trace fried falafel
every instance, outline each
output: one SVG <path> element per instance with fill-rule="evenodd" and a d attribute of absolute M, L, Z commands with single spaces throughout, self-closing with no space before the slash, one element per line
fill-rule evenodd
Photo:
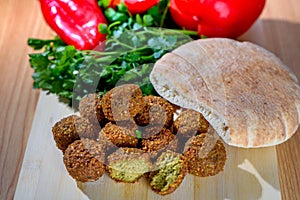
<path fill-rule="evenodd" d="M 109 121 L 102 129 L 99 134 L 99 141 L 103 141 L 111 144 L 105 144 L 108 146 L 114 146 L 114 145 L 118 147 L 137 147 L 138 143 L 138 139 L 136 138 L 136 134 L 134 130 L 130 130 L 126 128 L 122 127 L 119 126 L 110 122 Z"/>
<path fill-rule="evenodd" d="M 112 89 L 105 94 L 102 98 L 102 106 L 103 112 L 105 117 L 112 122 L 121 121 L 127 121 L 129 120 L 134 121 L 133 118 L 142 108 L 143 104 L 143 99 L 142 92 L 139 86 L 140 85 L 130 84 L 125 84 L 120 86 L 119 86 Z"/>
<path fill-rule="evenodd" d="M 142 138 L 145 139 L 147 139 L 154 135 L 160 133 L 158 132 L 165 131 L 161 129 L 164 129 L 162 128 L 167 129 L 160 125 L 149 125 L 144 127 L 139 127 L 139 131 L 140 130 L 142 134 Z"/>
<path fill-rule="evenodd" d="M 52 131 L 54 139 L 58 148 L 64 152 L 67 149 L 68 145 L 82 137 L 85 138 L 93 138 L 95 137 L 94 132 L 89 121 L 86 119 L 75 115 L 71 115 L 71 116 L 66 117 L 55 123 L 56 124 L 52 127 Z"/>
<path fill-rule="evenodd" d="M 187 170 L 186 163 L 186 159 L 181 154 L 170 151 L 166 151 L 161 154 L 155 164 L 154 169 L 154 170 L 149 173 L 147 177 L 148 178 L 148 182 L 152 190 L 161 195 L 166 195 L 171 193 L 175 191 L 179 186 L 182 182 L 186 174 Z"/>
<path fill-rule="evenodd" d="M 160 124 L 167 128 L 171 126 L 173 122 L 173 118 L 174 110 L 172 105 L 166 100 L 162 98 L 163 97 L 148 95 L 150 96 L 147 96 L 143 97 L 144 104 L 143 108 L 134 118 L 136 123 L 141 126 L 152 125 L 160 125 Z"/>
<path fill-rule="evenodd" d="M 187 140 L 191 137 L 195 135 L 208 132 L 209 124 L 203 116 L 202 114 L 191 109 L 186 109 L 181 112 L 175 120 L 171 128 L 172 133 L 175 134 L 178 138 L 179 143 L 178 146 L 180 152 L 183 152 L 184 147 Z"/>
<path fill-rule="evenodd" d="M 190 137 L 198 134 L 207 132 L 209 127 L 209 124 L 202 114 L 191 109 L 188 109 L 181 112 L 174 122 L 172 126 L 172 132 L 182 138 L 189 139 Z"/>
<path fill-rule="evenodd" d="M 150 171 L 152 168 L 152 163 L 151 163 L 149 155 L 141 150 L 136 148 L 119 148 L 119 149 L 110 155 L 108 157 L 108 162 L 106 168 L 107 171 L 109 176 L 114 180 L 118 182 L 126 182 L 131 183 L 135 182 L 140 178 L 146 173 Z"/>
<path fill-rule="evenodd" d="M 128 121 L 117 121 L 115 124 L 120 127 L 122 127 L 135 132 L 138 128 L 138 125 L 132 121 L 130 120 Z"/>
<path fill-rule="evenodd" d="M 175 109 L 171 103 L 161 97 L 155 96 L 142 97 L 141 91 L 138 85 L 126 84 L 115 88 L 109 91 L 100 99 L 97 94 L 90 94 L 82 99 L 79 106 L 81 117 L 74 115 L 67 117 L 56 123 L 52 130 L 57 145 L 64 153 L 63 161 L 69 174 L 75 179 L 82 182 L 94 181 L 100 178 L 106 170 L 110 178 L 118 182 L 135 183 L 145 174 L 152 190 L 161 195 L 170 194 L 178 188 L 187 173 L 202 177 L 215 175 L 224 169 L 226 158 L 226 152 L 223 143 L 207 133 L 209 124 L 200 113 L 192 110 L 186 110 L 180 113 L 177 119 L 173 121 Z M 100 123 L 103 128 L 97 132 L 97 141 L 91 140 L 95 138 L 95 129 L 92 125 Z M 183 143 L 184 148 L 180 149 L 183 155 L 179 153 L 180 143 Z M 106 162 L 104 156 L 109 155 Z"/>
<path fill-rule="evenodd" d="M 187 141 L 184 151 L 184 155 L 187 159 L 188 169 L 188 173 L 193 175 L 202 177 L 213 176 L 217 174 L 221 171 L 223 171 L 226 159 L 226 151 L 224 146 L 221 140 L 217 139 L 213 136 L 209 134 L 204 133 L 199 135 L 194 136 Z"/>
<path fill-rule="evenodd" d="M 81 99 L 80 103 L 79 104 L 79 111 L 81 116 L 87 119 L 93 124 L 98 124 L 103 125 L 106 121 L 104 114 L 102 110 L 102 105 L 101 98 L 99 98 L 98 94 L 94 93 L 93 94 L 89 94 Z"/>
<path fill-rule="evenodd" d="M 104 160 L 105 162 L 105 153 L 102 145 L 99 143 L 93 140 L 82 138 L 81 140 L 77 140 L 68 146 L 64 154 L 63 160 L 66 168 L 69 174 L 75 179 L 82 182 L 95 181 L 103 175 L 105 171 Z"/>
<path fill-rule="evenodd" d="M 164 151 L 168 150 L 177 151 L 178 141 L 177 137 L 173 134 L 172 134 L 170 130 L 163 127 L 163 128 L 158 129 L 154 127 L 149 127 L 149 128 L 145 130 L 142 134 L 142 136 L 147 135 L 151 135 L 150 137 L 144 138 L 142 139 L 141 144 L 141 149 L 145 152 L 147 152 L 151 154 L 151 158 L 154 159 L 160 154 Z M 150 133 L 146 133 L 148 132 L 152 132 Z M 156 131 L 154 132 L 151 131 Z"/>

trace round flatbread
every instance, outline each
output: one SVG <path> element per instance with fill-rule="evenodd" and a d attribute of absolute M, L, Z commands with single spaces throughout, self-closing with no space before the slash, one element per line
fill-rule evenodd
<path fill-rule="evenodd" d="M 235 40 L 219 38 L 197 40 L 187 43 L 171 52 L 164 55 L 155 65 L 150 75 L 150 79 L 154 87 L 159 94 L 171 102 L 182 107 L 193 109 L 202 113 L 207 120 L 217 132 L 222 137 L 224 141 L 230 145 L 241 147 L 260 147 L 276 145 L 285 141 L 295 133 L 299 125 L 300 95 L 300 90 L 296 76 L 292 74 L 286 65 L 272 53 L 257 45 L 247 42 L 239 42 Z"/>

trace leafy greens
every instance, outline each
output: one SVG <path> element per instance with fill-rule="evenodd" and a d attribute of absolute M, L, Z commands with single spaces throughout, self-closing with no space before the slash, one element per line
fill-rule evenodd
<path fill-rule="evenodd" d="M 29 55 L 31 67 L 34 69 L 33 77 L 34 83 L 34 88 L 40 88 L 54 94 L 58 95 L 60 99 L 77 108 L 80 100 L 85 94 L 98 92 L 101 95 L 121 83 L 134 83 L 140 85 L 144 95 L 156 94 L 149 80 L 149 75 L 155 62 L 166 53 L 191 40 L 190 36 L 197 33 L 184 30 L 173 30 L 166 26 L 168 1 L 162 0 L 159 5 L 152 7 L 146 14 L 132 16 L 127 12 L 127 8 L 121 3 L 116 10 L 109 8 L 105 8 L 104 13 L 109 22 L 109 25 L 99 24 L 99 31 L 108 35 L 105 44 L 104 51 L 92 50 L 76 50 L 73 46 L 67 45 L 60 39 L 56 37 L 52 40 L 28 39 L 28 45 L 35 50 L 42 51 L 38 53 L 33 53 Z M 100 6 L 104 7 L 103 3 L 99 2 Z"/>

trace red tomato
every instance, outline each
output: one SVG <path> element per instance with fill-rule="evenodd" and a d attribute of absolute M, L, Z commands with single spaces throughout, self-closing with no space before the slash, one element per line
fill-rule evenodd
<path fill-rule="evenodd" d="M 115 8 L 121 2 L 123 2 L 127 7 L 129 12 L 132 14 L 144 13 L 145 12 L 152 7 L 159 3 L 160 0 L 111 0 L 109 6 Z"/>
<path fill-rule="evenodd" d="M 176 21 L 178 25 L 186 29 L 191 30 L 197 30 L 198 25 L 197 18 L 193 18 L 195 17 L 193 15 L 189 15 L 185 13 L 184 13 L 179 9 L 178 8 L 175 3 L 175 0 L 171 0 L 171 4 L 170 11 L 172 16 L 174 20 L 175 21 Z"/>
<path fill-rule="evenodd" d="M 259 16 L 263 9 L 265 4 L 265 0 L 249 0 L 245 1 L 237 0 L 171 0 L 171 10 L 178 10 L 177 13 L 171 12 L 173 18 L 175 22 L 179 25 L 183 27 L 189 27 L 194 26 L 195 21 L 197 21 L 198 31 L 199 35 L 204 35 L 210 37 L 222 37 L 235 38 L 241 35 L 249 29 Z M 182 15 L 178 14 L 180 11 Z"/>

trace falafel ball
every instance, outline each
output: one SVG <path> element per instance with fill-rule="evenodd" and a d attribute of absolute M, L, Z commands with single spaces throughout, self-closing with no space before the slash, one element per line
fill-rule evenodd
<path fill-rule="evenodd" d="M 142 108 L 143 103 L 143 99 L 142 92 L 139 86 L 140 85 L 130 84 L 123 84 L 125 85 L 118 86 L 112 89 L 105 94 L 102 98 L 102 106 L 103 112 L 105 117 L 112 122 L 121 121 L 127 121 L 129 120 L 134 121 L 133 118 Z"/>
<path fill-rule="evenodd" d="M 142 136 L 147 135 L 151 135 L 151 136 L 147 138 L 143 138 L 141 142 L 142 149 L 143 151 L 151 153 L 151 157 L 153 158 L 160 154 L 162 151 L 166 151 L 167 149 L 175 151 L 177 151 L 177 146 L 178 142 L 177 137 L 173 134 L 172 134 L 170 130 L 163 127 L 163 128 L 158 129 L 154 127 L 149 127 L 149 128 L 145 130 L 142 134 Z M 151 132 L 154 130 L 155 132 Z M 150 132 L 152 133 L 146 133 Z"/>
<path fill-rule="evenodd" d="M 221 171 L 223 171 L 226 159 L 226 151 L 224 146 L 221 140 L 217 139 L 213 136 L 209 134 L 204 133 L 199 135 L 194 136 L 187 141 L 184 151 L 184 155 L 187 159 L 188 169 L 188 173 L 198 176 L 202 177 L 213 176 L 217 174 Z"/>
<path fill-rule="evenodd" d="M 135 132 L 138 128 L 138 125 L 132 121 L 130 120 L 128 121 L 119 121 L 115 123 L 117 126 L 125 128 Z"/>
<path fill-rule="evenodd" d="M 89 94 L 81 99 L 80 103 L 79 104 L 79 111 L 81 116 L 89 120 L 90 122 L 91 123 L 96 126 L 99 126 L 99 130 L 100 132 L 100 126 L 102 126 L 107 122 L 107 121 L 102 110 L 102 105 L 101 98 L 98 97 L 98 94 L 92 93 L 94 94 Z"/>
<path fill-rule="evenodd" d="M 75 115 L 71 115 L 71 116 L 66 117 L 57 122 L 56 123 L 52 128 L 52 131 L 54 139 L 58 148 L 64 152 L 67 149 L 68 145 L 77 140 L 81 137 L 88 138 L 93 138 L 95 137 L 94 132 L 89 121 L 86 119 Z"/>
<path fill-rule="evenodd" d="M 134 130 L 130 130 L 126 128 L 122 127 L 119 126 L 110 122 L 105 125 L 105 127 L 100 131 L 99 136 L 99 141 L 102 140 L 108 140 L 108 143 L 111 143 L 106 145 L 110 146 L 125 147 L 137 147 L 138 143 L 138 139 L 136 138 L 136 134 Z"/>
<path fill-rule="evenodd" d="M 126 182 L 131 183 L 135 182 L 146 173 L 150 171 L 152 168 L 152 163 L 151 163 L 149 155 L 148 155 L 141 150 L 136 148 L 119 148 L 119 149 L 110 155 L 108 157 L 108 162 L 106 168 L 107 171 L 109 176 L 114 180 L 118 182 Z"/>
<path fill-rule="evenodd" d="M 136 123 L 141 126 L 152 125 L 158 125 L 160 124 L 167 128 L 171 126 L 173 122 L 173 118 L 174 110 L 172 104 L 170 104 L 167 100 L 162 98 L 163 97 L 148 95 L 150 96 L 147 96 L 143 97 L 144 103 L 143 109 L 134 117 Z"/>
<path fill-rule="evenodd" d="M 140 130 L 142 134 L 142 138 L 145 139 L 147 139 L 154 135 L 160 133 L 158 132 L 165 131 L 161 129 L 164 129 L 162 128 L 167 129 L 160 125 L 149 125 L 144 127 L 139 127 L 139 131 Z"/>
<path fill-rule="evenodd" d="M 154 170 L 149 173 L 147 177 L 148 178 L 148 182 L 152 190 L 157 193 L 161 195 L 166 195 L 171 193 L 177 189 L 179 187 L 183 180 L 187 172 L 187 170 L 186 159 L 180 154 L 170 151 L 166 151 L 161 154 L 155 164 L 154 169 Z"/>
<path fill-rule="evenodd" d="M 65 152 L 63 159 L 65 165 L 68 172 L 72 177 L 78 181 L 84 182 L 95 181 L 103 175 L 105 171 L 104 161 L 105 157 L 105 153 L 102 145 L 99 143 L 93 140 L 83 138 L 82 140 L 77 140 L 68 146 Z"/>
<path fill-rule="evenodd" d="M 180 113 L 180 114 L 174 122 L 172 126 L 172 130 L 174 134 L 178 134 L 177 135 L 182 138 L 189 139 L 191 136 L 196 135 L 202 133 L 208 132 L 209 125 L 208 121 L 204 118 L 202 114 L 191 109 L 187 109 Z"/>

